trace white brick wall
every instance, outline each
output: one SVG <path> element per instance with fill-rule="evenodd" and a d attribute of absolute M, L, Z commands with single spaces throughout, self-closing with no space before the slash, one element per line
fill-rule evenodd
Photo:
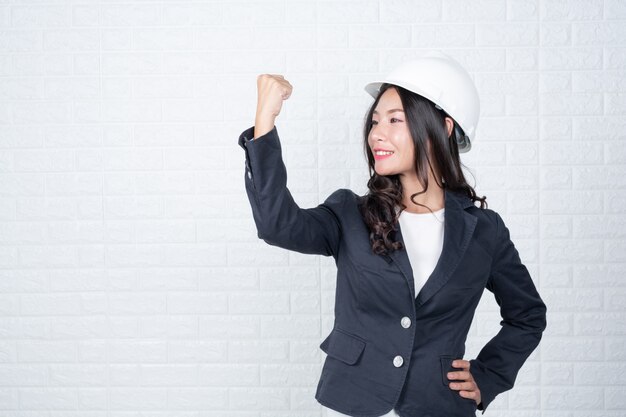
<path fill-rule="evenodd" d="M 283 73 L 296 87 L 279 120 L 290 187 L 301 207 L 315 206 L 336 188 L 347 187 L 364 193 L 367 173 L 361 147 L 361 120 L 370 101 L 362 85 L 426 49 L 440 48 L 459 59 L 475 76 L 482 99 L 482 117 L 472 152 L 462 156 L 477 189 L 503 217 L 549 309 L 548 327 L 541 345 L 522 369 L 515 389 L 497 398 L 487 414 L 506 417 L 622 417 L 626 415 L 626 164 L 626 0 L 466 0 L 149 1 L 0 0 L 0 415 L 4 417 L 321 417 L 314 393 L 323 357 L 318 345 L 332 327 L 335 269 L 331 259 L 286 252 L 258 241 L 243 185 L 243 151 L 235 144 L 239 133 L 253 123 L 258 72 Z M 485 294 L 469 335 L 467 357 L 473 357 L 499 327 L 498 309 L 489 292 Z"/>

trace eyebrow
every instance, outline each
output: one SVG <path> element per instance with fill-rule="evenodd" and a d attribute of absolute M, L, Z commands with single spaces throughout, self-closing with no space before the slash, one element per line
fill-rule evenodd
<path fill-rule="evenodd" d="M 395 108 L 397 109 L 392 109 L 388 111 L 387 110 L 387 114 L 389 114 L 395 112 L 404 112 L 404 110 L 399 108 Z M 373 114 L 380 114 L 375 110 L 374 109 Z"/>

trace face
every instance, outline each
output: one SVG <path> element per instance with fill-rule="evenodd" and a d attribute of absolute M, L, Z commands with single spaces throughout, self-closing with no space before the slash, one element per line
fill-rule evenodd
<path fill-rule="evenodd" d="M 395 88 L 389 88 L 382 95 L 374 111 L 372 118 L 372 126 L 368 138 L 368 144 L 375 160 L 375 170 L 378 175 L 388 176 L 397 174 L 401 176 L 408 175 L 415 175 L 414 144 L 409 129 L 400 97 Z"/>

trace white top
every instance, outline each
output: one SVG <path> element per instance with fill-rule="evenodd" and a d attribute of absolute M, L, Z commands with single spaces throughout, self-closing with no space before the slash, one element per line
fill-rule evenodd
<path fill-rule="evenodd" d="M 432 213 L 410 213 L 405 210 L 401 212 L 399 219 L 400 227 L 413 273 L 415 292 L 416 297 L 433 271 L 439 259 L 443 247 L 445 207 Z"/>
<path fill-rule="evenodd" d="M 437 264 L 443 247 L 444 229 L 444 214 L 445 207 L 432 213 L 411 213 L 403 210 L 399 217 L 399 222 L 404 242 L 413 272 L 416 297 L 420 291 Z M 327 417 L 350 417 L 349 415 L 343 414 L 322 405 Z M 395 410 L 392 410 L 381 417 L 399 417 Z"/>

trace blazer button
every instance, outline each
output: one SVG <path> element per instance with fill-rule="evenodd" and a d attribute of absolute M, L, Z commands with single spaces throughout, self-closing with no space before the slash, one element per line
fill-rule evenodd
<path fill-rule="evenodd" d="M 411 320 L 410 318 L 405 316 L 401 320 L 401 324 L 404 329 L 409 328 L 411 325 Z"/>
<path fill-rule="evenodd" d="M 248 178 L 251 179 L 252 177 L 251 171 L 248 171 L 247 174 Z"/>
<path fill-rule="evenodd" d="M 401 367 L 403 364 L 403 360 L 402 356 L 399 355 L 395 357 L 394 356 L 393 363 L 395 367 Z"/>

